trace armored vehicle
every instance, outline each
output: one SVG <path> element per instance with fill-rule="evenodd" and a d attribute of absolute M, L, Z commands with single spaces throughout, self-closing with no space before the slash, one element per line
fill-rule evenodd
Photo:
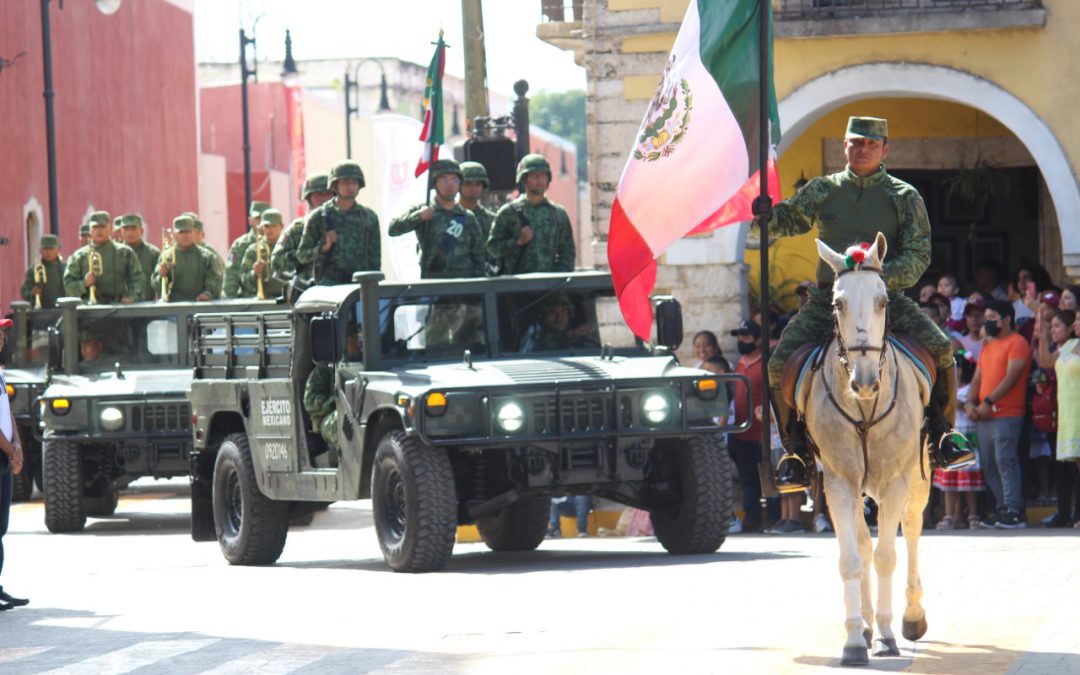
<path fill-rule="evenodd" d="M 46 526 L 51 533 L 82 531 L 88 516 L 110 515 L 116 509 L 120 489 L 142 477 L 167 478 L 187 475 L 191 444 L 191 409 L 185 397 L 191 381 L 192 361 L 189 345 L 189 329 L 194 313 L 206 310 L 210 303 L 139 303 L 131 305 L 86 305 L 73 298 L 61 298 L 59 324 L 49 338 L 49 384 L 39 398 L 39 413 L 43 429 L 42 468 Z M 248 312 L 276 306 L 273 301 L 237 301 L 214 303 L 224 311 Z"/>
<path fill-rule="evenodd" d="M 681 315 L 674 300 L 658 302 L 658 348 L 647 350 L 623 326 L 608 274 L 594 273 L 383 283 L 381 273 L 358 273 L 352 284 L 309 288 L 290 310 L 257 314 L 199 313 L 194 323 L 194 375 L 190 395 L 194 425 L 192 472 L 192 535 L 197 541 L 216 539 L 230 564 L 273 564 L 284 547 L 292 504 L 369 498 L 384 560 L 396 571 L 422 572 L 441 569 L 450 560 L 458 524 L 475 523 L 485 543 L 494 551 L 531 551 L 544 540 L 551 496 L 590 493 L 649 510 L 660 542 L 672 553 L 712 553 L 724 542 L 731 514 L 731 467 L 719 433 L 748 425 L 718 426 L 728 415 L 727 384 L 734 379 L 680 366 L 670 353 L 681 339 Z M 305 383 L 316 363 L 336 406 L 319 409 L 320 435 L 305 408 Z"/>
<path fill-rule="evenodd" d="M 39 426 L 37 399 L 45 388 L 47 377 L 46 363 L 47 359 L 49 329 L 59 320 L 59 309 L 31 309 L 30 303 L 17 301 L 12 303 L 14 324 L 9 330 L 3 354 L 4 375 L 10 404 L 24 448 L 24 470 L 13 479 L 13 501 L 24 501 L 31 498 L 35 484 L 41 489 L 41 432 Z"/>

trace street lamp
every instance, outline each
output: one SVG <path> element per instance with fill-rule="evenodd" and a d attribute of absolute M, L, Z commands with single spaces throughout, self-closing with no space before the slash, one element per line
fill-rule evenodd
<path fill-rule="evenodd" d="M 249 113 L 248 79 L 256 76 L 257 63 L 253 63 L 253 68 L 248 68 L 246 55 L 248 44 L 255 48 L 255 36 L 248 38 L 242 26 L 239 30 L 240 63 L 242 79 L 242 136 L 243 145 L 245 198 L 244 207 L 245 212 L 250 209 L 252 199 L 251 182 L 250 134 Z M 250 230 L 250 223 L 246 226 Z"/>
<path fill-rule="evenodd" d="M 380 84 L 380 100 L 377 112 L 388 112 L 392 110 L 388 100 L 388 88 L 385 70 L 381 60 L 373 58 L 364 58 L 353 66 L 351 78 L 349 68 L 346 67 L 344 79 L 345 118 L 346 134 L 346 157 L 351 160 L 351 117 L 353 113 L 359 114 L 359 94 L 358 71 L 360 66 L 370 61 L 378 65 L 381 73 Z M 350 100 L 351 91 L 356 91 L 357 100 L 354 106 Z"/>
<path fill-rule="evenodd" d="M 59 224 L 56 165 L 56 154 L 54 96 L 52 73 L 50 0 L 41 0 L 41 15 L 43 54 L 45 112 L 46 120 L 47 164 L 49 199 L 50 233 L 59 236 Z M 114 14 L 120 8 L 121 0 L 94 0 L 98 10 L 107 15 Z M 63 8 L 62 1 L 59 6 Z"/>

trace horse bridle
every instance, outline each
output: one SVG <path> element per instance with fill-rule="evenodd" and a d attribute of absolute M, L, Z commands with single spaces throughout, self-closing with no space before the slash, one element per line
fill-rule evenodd
<path fill-rule="evenodd" d="M 833 331 L 837 345 L 837 355 L 846 373 L 850 378 L 851 374 L 848 352 L 860 352 L 864 357 L 869 352 L 876 352 L 880 353 L 878 368 L 879 375 L 884 366 L 886 355 L 886 349 L 890 327 L 890 310 L 886 302 L 886 317 L 880 346 L 862 345 L 849 348 L 845 343 L 840 331 L 838 316 L 838 309 L 834 300 L 832 304 L 833 314 Z M 860 271 L 876 272 L 883 279 L 883 269 L 861 265 L 856 265 L 855 267 L 843 270 L 837 274 L 837 278 L 851 272 Z"/>

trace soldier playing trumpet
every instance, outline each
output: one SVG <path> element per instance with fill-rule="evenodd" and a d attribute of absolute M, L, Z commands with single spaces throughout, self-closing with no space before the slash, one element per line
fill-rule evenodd
<path fill-rule="evenodd" d="M 57 298 L 62 297 L 64 293 L 63 278 L 66 265 L 60 255 L 59 240 L 56 235 L 46 234 L 40 238 L 40 261 L 27 270 L 22 288 L 22 297 L 36 308 L 55 308 Z"/>
<path fill-rule="evenodd" d="M 158 261 L 164 273 L 158 275 L 159 283 L 159 290 L 157 294 L 159 300 L 166 303 L 170 301 L 173 277 L 172 270 L 175 266 L 176 262 L 176 244 L 174 238 L 174 230 L 168 227 L 163 234 L 163 248 Z M 151 272 L 151 279 L 155 278 L 152 270 Z"/>
<path fill-rule="evenodd" d="M 98 211 L 90 215 L 90 227 L 91 242 L 74 253 L 68 261 L 63 279 L 66 295 L 91 300 L 95 302 L 129 304 L 143 299 L 145 279 L 138 257 L 132 249 L 123 244 L 117 244 L 111 240 L 111 222 L 108 212 Z"/>
<path fill-rule="evenodd" d="M 222 284 L 222 276 L 216 266 L 210 253 L 195 243 L 194 220 L 189 216 L 177 216 L 173 221 L 175 245 L 169 247 L 168 258 L 164 255 L 153 275 L 152 281 L 154 288 L 161 288 L 164 281 L 167 285 L 167 298 L 163 295 L 160 299 L 165 302 L 207 301 L 220 298 Z"/>
<path fill-rule="evenodd" d="M 246 251 L 242 263 L 239 297 L 256 297 L 260 299 L 279 297 L 284 292 L 285 282 L 271 273 L 271 254 L 283 231 L 283 217 L 278 209 L 266 209 L 261 216 L 260 226 L 262 231 L 255 244 Z"/>

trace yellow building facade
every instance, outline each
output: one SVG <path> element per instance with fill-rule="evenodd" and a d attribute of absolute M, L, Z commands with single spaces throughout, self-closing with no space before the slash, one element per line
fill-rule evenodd
<path fill-rule="evenodd" d="M 820 2 L 809 0 L 774 0 L 774 71 L 782 135 L 778 151 L 783 197 L 792 195 L 799 180 L 843 169 L 842 137 L 848 115 L 869 115 L 889 118 L 889 171 L 914 184 L 926 199 L 935 233 L 931 274 L 950 273 L 969 283 L 977 266 L 990 260 L 1001 264 L 1004 282 L 1020 264 L 1043 264 L 1057 283 L 1080 277 L 1080 195 L 1075 168 L 1080 165 L 1080 117 L 1075 111 L 1080 92 L 1073 79 L 1080 48 L 1071 31 L 1080 24 L 1080 3 L 1073 0 L 907 0 Z M 573 51 L 588 73 L 589 152 L 594 221 L 599 232 L 596 260 L 603 260 L 610 205 L 626 155 L 688 4 L 688 0 L 587 0 L 572 14 L 540 24 L 538 36 Z M 663 259 L 658 286 L 679 296 L 682 282 L 691 297 L 711 287 L 706 303 L 716 306 L 688 319 L 689 328 L 724 329 L 737 319 L 723 303 L 731 295 L 714 284 L 734 289 L 739 298 L 756 285 L 758 252 L 744 224 L 669 252 Z M 812 277 L 816 259 L 812 234 L 775 241 L 769 278 L 788 309 L 798 282 Z"/>

